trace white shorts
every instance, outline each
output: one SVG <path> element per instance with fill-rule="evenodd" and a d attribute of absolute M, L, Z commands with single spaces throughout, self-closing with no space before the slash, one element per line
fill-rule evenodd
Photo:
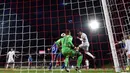
<path fill-rule="evenodd" d="M 89 50 L 89 44 L 85 43 L 83 43 L 79 45 L 79 48 L 81 48 L 87 51 Z"/>
<path fill-rule="evenodd" d="M 9 58 L 7 62 L 8 63 L 14 63 L 14 59 L 13 58 Z"/>

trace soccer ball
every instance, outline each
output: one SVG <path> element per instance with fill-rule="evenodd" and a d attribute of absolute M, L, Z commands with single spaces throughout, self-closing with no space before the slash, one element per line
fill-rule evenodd
<path fill-rule="evenodd" d="M 72 64 L 71 68 L 73 69 L 74 67 Z"/>

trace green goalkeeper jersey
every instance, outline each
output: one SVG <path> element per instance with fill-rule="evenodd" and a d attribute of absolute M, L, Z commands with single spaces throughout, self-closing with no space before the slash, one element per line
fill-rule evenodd
<path fill-rule="evenodd" d="M 56 44 L 56 45 L 64 47 L 68 47 L 69 48 L 74 47 L 73 42 L 72 44 L 73 37 L 70 35 L 68 35 L 64 37 L 59 39 L 55 42 Z"/>
<path fill-rule="evenodd" d="M 78 68 L 79 66 L 79 69 L 82 61 L 83 56 L 78 52 L 77 52 L 71 48 L 75 47 L 74 46 L 72 42 L 73 38 L 71 35 L 66 35 L 65 37 L 60 39 L 56 41 L 56 44 L 59 45 L 59 43 L 61 47 L 62 45 L 62 47 L 61 51 L 65 58 L 64 62 L 65 60 L 65 67 L 67 67 L 69 63 L 69 57 L 71 57 L 78 56 L 77 65 Z"/>
<path fill-rule="evenodd" d="M 65 36 L 62 40 L 62 47 L 68 47 L 69 48 L 74 47 L 73 42 L 72 44 L 73 37 L 70 35 Z"/>
<path fill-rule="evenodd" d="M 73 42 L 72 44 L 73 37 L 70 35 L 66 35 L 65 37 L 61 38 L 60 39 L 56 41 L 56 45 L 60 46 L 62 49 L 61 50 L 62 54 L 66 54 L 71 52 L 72 48 L 73 46 L 74 48 Z"/>

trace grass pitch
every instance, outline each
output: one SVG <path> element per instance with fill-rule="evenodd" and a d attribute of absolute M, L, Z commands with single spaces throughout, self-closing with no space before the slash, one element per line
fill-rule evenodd
<path fill-rule="evenodd" d="M 43 69 L 0 69 L 0 73 L 68 73 L 65 71 L 60 71 L 60 69 L 54 69 L 50 71 L 46 69 L 47 70 Z M 90 70 L 81 69 L 82 73 L 115 73 L 114 69 L 88 69 Z M 71 69 L 70 73 L 79 73 L 77 72 L 73 69 Z"/>

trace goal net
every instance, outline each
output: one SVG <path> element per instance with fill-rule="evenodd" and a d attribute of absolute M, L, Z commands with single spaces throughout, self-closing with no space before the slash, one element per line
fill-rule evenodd
<path fill-rule="evenodd" d="M 81 69 L 82 69 L 84 73 L 88 72 L 106 72 L 108 71 L 114 73 L 112 72 L 117 72 L 121 71 L 119 69 L 125 70 L 125 69 L 128 64 L 126 55 L 122 55 L 121 47 L 121 43 L 116 45 L 117 42 L 121 41 L 123 37 L 130 34 L 130 18 L 129 20 L 130 12 L 130 2 L 127 0 L 1 0 L 0 3 L 0 46 L 0 65 L 1 69 L 5 70 L 7 64 L 8 59 L 5 57 L 7 57 L 7 53 L 12 49 L 16 52 L 15 63 L 14 61 L 15 66 L 14 68 L 18 73 L 31 72 L 31 73 L 36 72 L 38 73 L 43 72 L 62 72 L 61 69 L 61 64 L 59 64 L 58 68 L 54 63 L 51 71 L 48 71 L 49 66 L 52 61 L 51 59 L 52 55 L 51 51 L 51 47 L 54 43 L 54 42 L 60 38 L 61 33 L 65 32 L 66 28 L 70 30 L 73 37 L 73 42 L 76 47 L 78 45 L 82 43 L 75 37 L 79 36 L 77 34 L 77 30 L 82 30 L 87 36 L 90 44 L 89 51 L 93 55 L 97 58 L 94 59 L 90 57 L 91 56 L 85 54 L 83 50 L 81 50 L 81 51 L 83 55 L 83 60 L 81 65 Z M 74 59 L 70 59 L 69 62 L 69 68 L 72 69 L 76 67 L 76 58 Z"/>
<path fill-rule="evenodd" d="M 5 3 L 1 3 L 0 6 L 1 10 L 0 8 L 0 25 L 1 23 L 0 31 L 1 35 L 0 33 L 0 41 L 1 39 L 0 43 L 1 47 L 0 50 L 0 55 L 1 61 L 0 63 L 2 68 L 7 65 L 8 61 L 7 53 L 13 49 L 15 51 L 16 57 L 14 57 L 14 61 L 15 67 L 13 68 L 20 69 L 20 72 L 22 72 L 22 69 L 30 69 L 30 67 L 28 63 L 29 58 L 30 56 L 32 57 L 32 61 L 31 65 L 33 69 L 38 69 L 36 68 L 44 67 L 45 65 L 45 59 L 44 61 L 45 53 L 45 38 L 41 37 L 38 31 L 37 32 L 35 26 L 32 26 L 25 22 L 24 19 L 20 18 L 22 17 L 20 16 L 16 13 L 14 13 L 12 9 L 8 7 L 8 4 L 7 7 Z M 10 65 L 9 67 L 11 67 Z"/>
<path fill-rule="evenodd" d="M 110 18 L 112 31 L 113 31 L 114 41 L 117 42 L 121 41 L 125 39 L 126 40 L 129 35 L 130 37 L 130 16 L 129 7 L 130 7 L 129 3 L 130 5 L 129 1 L 125 0 L 117 0 L 119 1 L 115 0 L 109 0 L 111 1 L 107 1 L 108 9 Z M 122 55 L 122 49 L 126 48 L 123 46 L 126 46 L 122 43 L 121 43 L 117 45 L 116 43 L 116 47 L 118 56 L 119 64 L 120 68 L 122 68 L 122 70 L 126 70 L 126 66 L 130 65 L 129 64 L 128 58 L 127 58 L 126 54 Z"/>

